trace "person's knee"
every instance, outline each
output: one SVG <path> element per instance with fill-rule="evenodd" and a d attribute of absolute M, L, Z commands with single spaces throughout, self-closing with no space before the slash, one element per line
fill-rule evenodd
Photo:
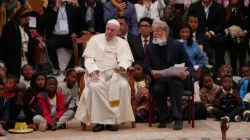
<path fill-rule="evenodd" d="M 90 82 L 89 85 L 89 89 L 95 91 L 100 89 L 101 88 L 100 83 L 96 82 Z"/>

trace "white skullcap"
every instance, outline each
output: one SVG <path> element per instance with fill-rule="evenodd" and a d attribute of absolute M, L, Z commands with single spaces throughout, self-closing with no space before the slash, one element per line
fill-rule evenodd
<path fill-rule="evenodd" d="M 119 28 L 120 26 L 119 22 L 115 19 L 112 19 L 108 21 L 107 24 L 109 24 L 109 23 L 117 25 Z"/>

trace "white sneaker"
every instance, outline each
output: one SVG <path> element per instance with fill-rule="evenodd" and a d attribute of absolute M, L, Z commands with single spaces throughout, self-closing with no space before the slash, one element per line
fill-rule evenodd
<path fill-rule="evenodd" d="M 244 111 L 243 116 L 244 120 L 247 122 L 249 122 L 250 120 L 250 111 L 249 110 L 245 110 L 247 111 Z"/>
<path fill-rule="evenodd" d="M 237 115 L 238 116 L 235 116 L 234 120 L 235 118 L 235 122 L 241 122 L 242 119 L 241 116 Z"/>
<path fill-rule="evenodd" d="M 46 123 L 40 123 L 38 127 L 38 130 L 42 132 L 45 132 L 46 131 L 48 127 Z"/>
<path fill-rule="evenodd" d="M 230 122 L 230 118 L 227 116 L 223 117 L 222 116 L 221 121 L 224 123 L 229 123 Z"/>

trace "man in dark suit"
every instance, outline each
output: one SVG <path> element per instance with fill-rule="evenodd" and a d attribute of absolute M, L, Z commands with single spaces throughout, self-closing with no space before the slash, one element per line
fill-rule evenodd
<path fill-rule="evenodd" d="M 147 17 L 143 17 L 145 18 L 141 18 L 139 22 L 140 39 L 142 45 L 144 49 L 144 53 L 146 50 L 146 46 L 147 48 L 148 44 L 152 42 L 152 35 L 151 37 L 152 30 L 151 25 L 152 27 L 152 19 L 151 19 Z"/>
<path fill-rule="evenodd" d="M 120 24 L 120 30 L 118 36 L 126 40 L 128 43 L 131 49 L 135 62 L 138 61 L 143 62 L 144 60 L 144 51 L 141 43 L 140 42 L 140 38 L 137 36 L 129 32 L 128 31 L 128 23 L 126 17 L 117 17 L 116 19 Z"/>
<path fill-rule="evenodd" d="M 81 19 L 84 17 L 81 9 L 78 4 L 77 0 L 71 0 L 69 4 L 69 2 L 63 2 L 60 0 L 56 0 L 56 5 L 53 7 L 49 7 L 47 10 L 45 17 L 46 33 L 48 54 L 49 54 L 51 60 L 55 70 L 54 69 L 54 74 L 59 74 L 59 66 L 57 52 L 56 50 L 61 47 L 62 47 L 73 50 L 72 42 L 71 37 L 72 33 L 76 33 L 80 38 L 80 34 L 83 29 L 83 27 L 84 23 L 81 23 Z M 74 66 L 74 56 L 72 56 L 66 69 L 71 68 Z"/>
<path fill-rule="evenodd" d="M 182 130 L 182 104 L 183 84 L 183 80 L 187 78 L 192 72 L 193 66 L 185 49 L 182 43 L 171 39 L 168 39 L 169 29 L 168 25 L 164 21 L 155 20 L 152 26 L 153 32 L 153 43 L 149 44 L 146 50 L 146 55 L 144 63 L 145 72 L 151 77 L 152 81 L 151 90 L 152 88 L 152 93 L 160 110 L 160 123 L 158 126 L 160 129 L 166 127 L 166 120 L 169 115 L 169 111 L 166 104 L 167 93 L 170 97 L 172 108 L 172 112 L 171 116 L 173 117 L 175 121 L 174 130 Z M 188 67 L 187 71 L 178 74 L 174 76 L 163 77 L 163 75 L 154 70 L 161 70 L 168 69 L 176 64 L 180 64 L 185 62 L 185 66 Z"/>
<path fill-rule="evenodd" d="M 195 15 L 188 15 L 188 22 L 191 28 L 193 35 L 193 39 L 200 45 L 202 45 L 204 53 L 205 51 L 206 53 L 209 58 L 210 61 L 212 58 L 212 48 L 211 48 L 209 40 L 207 36 L 206 35 L 197 33 L 198 23 L 198 17 Z"/>
<path fill-rule="evenodd" d="M 225 53 L 225 42 L 223 37 L 222 36 L 223 31 L 225 22 L 225 11 L 222 5 L 217 3 L 212 0 L 201 0 L 201 1 L 194 3 L 190 4 L 189 11 L 188 15 L 195 15 L 197 16 L 199 21 L 197 31 L 198 34 L 205 34 L 208 38 L 210 42 L 212 48 L 215 49 L 215 55 L 216 67 L 218 68 L 225 63 L 224 57 Z"/>
<path fill-rule="evenodd" d="M 84 30 L 90 32 L 90 33 L 94 33 L 98 32 L 99 33 L 104 33 L 105 29 L 105 26 L 103 16 L 103 4 L 101 2 L 94 0 L 79 0 L 79 4 L 83 12 L 84 18 L 82 19 L 84 24 Z"/>

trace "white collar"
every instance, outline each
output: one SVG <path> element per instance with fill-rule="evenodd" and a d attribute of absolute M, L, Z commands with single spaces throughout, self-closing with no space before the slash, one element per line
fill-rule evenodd
<path fill-rule="evenodd" d="M 233 94 L 233 89 L 232 89 L 229 91 L 224 90 L 224 88 L 222 88 L 223 93 L 229 94 L 227 93 L 232 94 Z"/>
<path fill-rule="evenodd" d="M 150 36 L 147 38 L 145 39 L 142 35 L 141 37 L 142 41 L 146 40 L 149 41 L 150 40 Z"/>
<path fill-rule="evenodd" d="M 203 8 L 208 8 L 212 5 L 213 1 L 212 1 L 210 5 L 206 7 L 202 1 L 202 5 L 205 7 Z"/>

